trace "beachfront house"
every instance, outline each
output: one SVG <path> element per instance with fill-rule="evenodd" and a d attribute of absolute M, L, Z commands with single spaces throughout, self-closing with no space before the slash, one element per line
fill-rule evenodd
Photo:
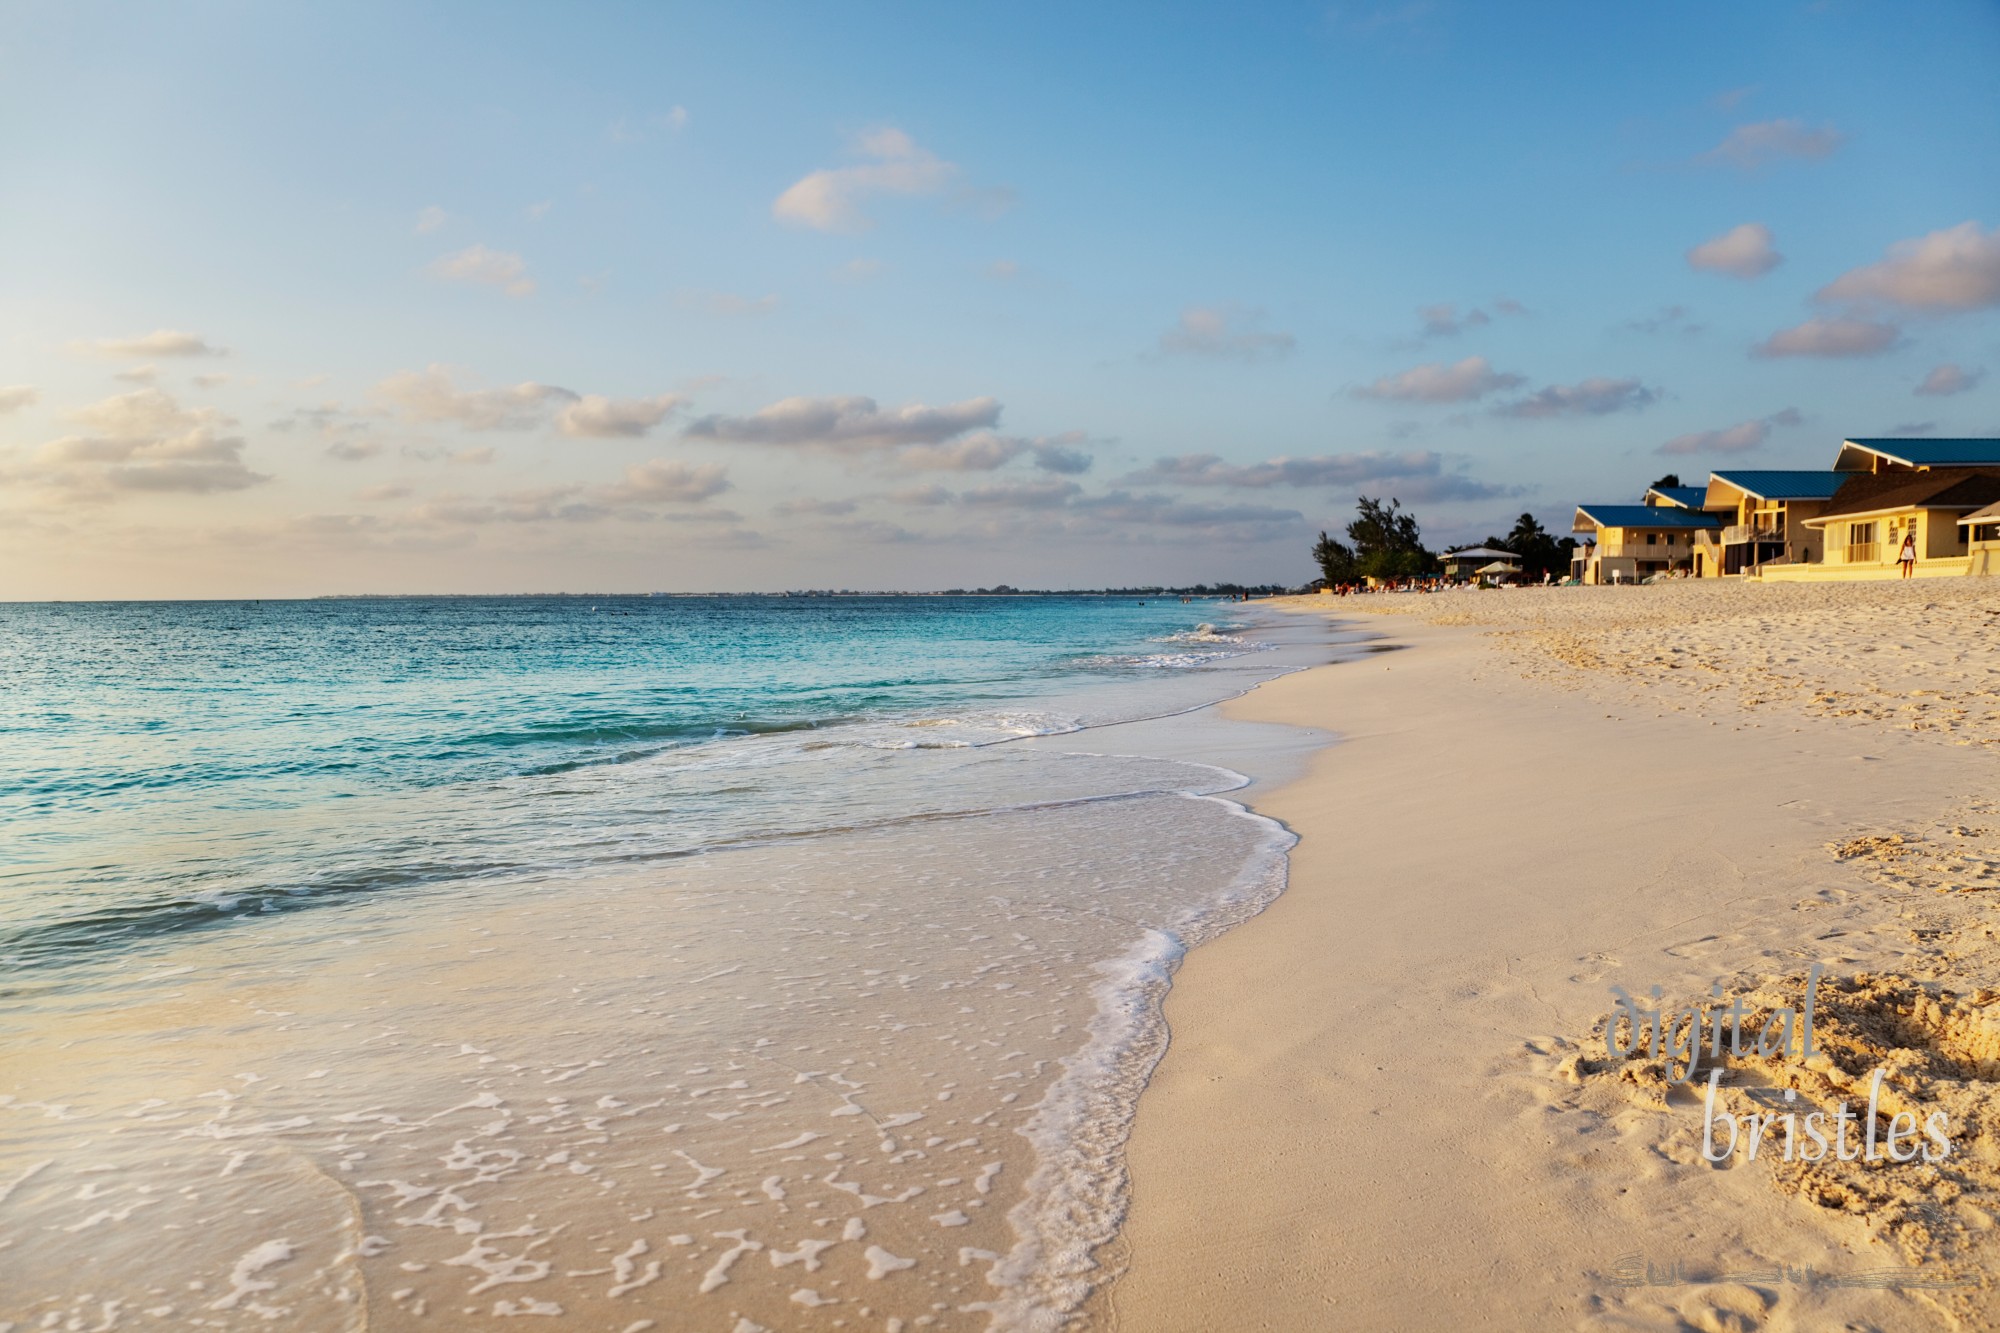
<path fill-rule="evenodd" d="M 1958 522 L 1965 531 L 1965 539 L 1968 549 L 1968 573 L 1982 575 L 2000 574 L 2000 503 L 1995 503 L 1962 517 Z"/>
<path fill-rule="evenodd" d="M 1815 563 L 1822 559 L 1822 530 L 1806 526 L 1806 521 L 1820 515 L 1852 474 L 1835 471 L 1783 470 L 1734 470 L 1712 473 L 1704 493 L 1703 509 L 1723 516 L 1723 527 L 1715 533 L 1696 533 L 1694 573 L 1699 577 L 1732 576 L 1757 572 L 1763 565 L 1780 562 Z"/>
<path fill-rule="evenodd" d="M 1873 438 L 1843 440 L 1834 467 L 1839 472 L 1864 472 L 1923 471 L 1941 468 L 2000 468 L 2000 438 Z"/>
<path fill-rule="evenodd" d="M 1521 557 L 1513 552 L 1502 549 L 1483 547 L 1474 547 L 1444 553 L 1440 558 L 1445 578 L 1455 581 L 1468 581 L 1485 572 L 1485 568 L 1496 562 L 1510 565 L 1512 573 L 1518 576 L 1521 571 Z"/>
<path fill-rule="evenodd" d="M 1706 494 L 1705 488 L 1700 486 L 1662 486 L 1656 485 L 1648 488 L 1642 502 L 1649 506 L 1663 506 L 1693 510 L 1704 510 L 1707 506 L 1705 502 Z"/>
<path fill-rule="evenodd" d="M 1697 533 L 1719 531 L 1723 524 L 1720 516 L 1671 504 L 1611 505 L 1588 504 L 1577 508 L 1572 528 L 1581 538 L 1572 559 L 1571 575 L 1586 584 L 1633 582 L 1653 574 L 1692 568 L 1694 538 Z"/>
<path fill-rule="evenodd" d="M 1899 576 L 1898 557 L 1907 539 L 1913 539 L 1916 576 L 1962 575 L 1973 571 L 1967 541 L 1971 526 L 1959 520 L 2000 500 L 2000 468 L 1929 467 L 1922 470 L 1904 468 L 1855 474 L 1843 485 L 1819 516 L 1805 521 L 1824 532 L 1824 563 L 1789 571 L 1780 566 L 1763 570 L 1764 577 L 1820 576 L 1842 578 L 1883 578 Z"/>

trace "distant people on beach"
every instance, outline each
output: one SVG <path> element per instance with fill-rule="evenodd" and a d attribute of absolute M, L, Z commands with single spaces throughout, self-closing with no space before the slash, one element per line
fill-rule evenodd
<path fill-rule="evenodd" d="M 1905 534 L 1898 557 L 1902 578 L 1907 579 L 1912 577 L 1917 555 L 1913 529 Z"/>

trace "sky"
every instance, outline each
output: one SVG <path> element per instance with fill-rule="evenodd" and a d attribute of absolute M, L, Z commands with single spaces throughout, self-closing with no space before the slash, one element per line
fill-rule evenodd
<path fill-rule="evenodd" d="M 1439 548 L 1504 532 L 1523 511 L 1563 534 L 1578 502 L 1634 502 L 1664 472 L 1829 466 L 1844 436 L 2000 434 L 2000 6 L 1991 0 L 1651 5 L 1404 0 L 1349 4 L 289 4 L 0 2 L 0 599 L 284 597 L 352 593 L 1087 587 L 1200 581 L 1305 582 L 1316 532 L 1345 524 L 1359 495 L 1399 498 Z"/>

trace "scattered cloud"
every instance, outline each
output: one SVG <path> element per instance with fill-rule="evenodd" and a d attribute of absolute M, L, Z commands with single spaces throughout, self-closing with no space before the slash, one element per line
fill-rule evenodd
<path fill-rule="evenodd" d="M 1752 349 L 1752 356 L 1762 358 L 1799 357 L 1838 358 L 1873 356 L 1888 350 L 1896 344 L 1901 331 L 1894 325 L 1857 318 L 1827 317 L 1812 319 L 1794 327 L 1778 331 Z"/>
<path fill-rule="evenodd" d="M 1641 410 L 1657 400 L 1658 392 L 1633 378 L 1592 377 L 1573 385 L 1550 385 L 1525 398 L 1496 408 L 1496 415 L 1520 418 L 1539 419 L 1567 416 L 1598 416 L 1624 411 Z"/>
<path fill-rule="evenodd" d="M 887 271 L 887 264 L 879 259 L 862 257 L 849 260 L 834 271 L 833 276 L 838 280 L 857 283 L 870 281 Z"/>
<path fill-rule="evenodd" d="M 1772 230 L 1763 223 L 1743 223 L 1690 249 L 1686 256 L 1688 264 L 1696 270 L 1720 273 L 1746 280 L 1754 279 L 1769 272 L 1783 262 L 1783 257 L 1776 251 Z"/>
<path fill-rule="evenodd" d="M 30 385 L 0 386 L 0 414 L 10 413 L 37 402 L 40 396 L 38 389 Z"/>
<path fill-rule="evenodd" d="M 1715 109 L 1726 112 L 1735 110 L 1741 103 L 1759 91 L 1758 85 L 1748 85 L 1719 92 L 1709 99 L 1709 104 Z"/>
<path fill-rule="evenodd" d="M 534 279 L 528 276 L 526 261 L 518 254 L 490 249 L 482 244 L 475 244 L 465 249 L 439 258 L 429 267 L 433 276 L 443 280 L 499 288 L 510 297 L 519 298 L 532 295 L 537 288 Z"/>
<path fill-rule="evenodd" d="M 1417 314 L 1422 321 L 1421 335 L 1426 338 L 1455 336 L 1467 329 L 1483 326 L 1491 322 L 1491 317 L 1481 309 L 1472 308 L 1461 318 L 1457 313 L 1457 307 L 1453 302 L 1419 307 Z"/>
<path fill-rule="evenodd" d="M 1453 364 L 1429 363 L 1381 378 L 1353 391 L 1356 397 L 1398 401 L 1452 403 L 1472 401 L 1494 392 L 1517 387 L 1526 382 L 1522 376 L 1494 371 L 1484 356 L 1472 356 Z"/>
<path fill-rule="evenodd" d="M 951 492 L 942 486 L 934 483 L 903 488 L 889 493 L 889 498 L 897 503 L 911 506 L 930 507 L 948 504 L 954 498 Z"/>
<path fill-rule="evenodd" d="M 402 484 L 381 484 L 365 488 L 355 493 L 355 498 L 367 502 L 382 502 L 405 498 L 412 494 L 412 487 Z"/>
<path fill-rule="evenodd" d="M 554 200 L 542 200 L 527 206 L 524 210 L 524 215 L 530 222 L 540 222 L 551 212 L 554 206 Z"/>
<path fill-rule="evenodd" d="M 113 372 L 113 378 L 123 382 L 138 384 L 152 384 L 158 377 L 158 368 L 150 363 L 140 365 Z"/>
<path fill-rule="evenodd" d="M 964 490 L 958 498 L 961 505 L 1036 508 L 1045 508 L 1065 503 L 1083 492 L 1076 482 L 1051 478 L 1044 480 L 992 483 Z"/>
<path fill-rule="evenodd" d="M 682 308 L 723 317 L 767 315 L 778 307 L 780 301 L 773 293 L 755 299 L 729 292 L 688 289 L 676 294 L 676 303 Z"/>
<path fill-rule="evenodd" d="M 557 428 L 565 435 L 583 438 L 635 438 L 644 436 L 687 402 L 684 396 L 670 393 L 647 398 L 615 399 L 597 395 L 582 395 L 563 408 L 556 417 Z"/>
<path fill-rule="evenodd" d="M 957 178 L 960 168 L 918 146 L 908 134 L 890 126 L 865 132 L 854 141 L 854 153 L 864 161 L 851 166 L 814 170 L 787 188 L 772 204 L 772 216 L 782 223 L 829 232 L 858 232 L 874 225 L 861 209 L 867 200 L 876 196 L 921 196 L 941 193 Z"/>
<path fill-rule="evenodd" d="M 71 350 L 87 354 L 113 358 L 177 357 L 222 356 L 227 350 L 212 346 L 199 334 L 176 330 L 161 329 L 148 334 L 121 338 L 104 338 L 70 343 Z"/>
<path fill-rule="evenodd" d="M 627 467 L 622 481 L 600 492 L 604 498 L 615 503 L 654 504 L 695 504 L 730 489 L 725 468 L 719 464 L 691 464 L 686 462 L 655 459 Z"/>
<path fill-rule="evenodd" d="M 336 440 L 323 450 L 326 455 L 340 461 L 357 462 L 378 456 L 384 450 L 381 442 L 365 440 Z"/>
<path fill-rule="evenodd" d="M 912 404 L 884 411 L 872 398 L 861 396 L 788 397 L 747 416 L 712 415 L 695 420 L 683 432 L 687 437 L 725 442 L 815 447 L 850 454 L 915 445 L 937 445 L 977 429 L 997 427 L 1001 409 L 998 399 L 982 397 L 940 407 Z"/>
<path fill-rule="evenodd" d="M 447 456 L 446 462 L 453 465 L 484 466 L 492 464 L 496 458 L 496 450 L 490 446 L 470 447 L 453 452 Z"/>
<path fill-rule="evenodd" d="M 441 206 L 431 205 L 423 208 L 419 211 L 413 228 L 414 233 L 420 235 L 432 234 L 442 229 L 449 222 L 449 215 Z"/>
<path fill-rule="evenodd" d="M 839 517 L 851 514 L 858 508 L 858 503 L 851 499 L 801 498 L 782 502 L 774 506 L 773 511 L 776 515 L 786 517 Z"/>
<path fill-rule="evenodd" d="M 453 423 L 472 430 L 512 430 L 539 426 L 555 403 L 581 403 L 579 396 L 565 388 L 528 381 L 507 388 L 472 390 L 458 389 L 448 368 L 434 364 L 421 372 L 407 371 L 388 376 L 373 389 L 376 400 L 414 421 L 435 423 Z"/>
<path fill-rule="evenodd" d="M 231 377 L 226 374 L 214 373 L 216 374 L 199 374 L 191 377 L 191 383 L 199 388 L 208 389 L 219 387 L 229 382 Z"/>
<path fill-rule="evenodd" d="M 1974 310 L 2000 305 L 2000 227 L 1982 234 L 1976 222 L 1968 221 L 1954 227 L 1894 243 L 1880 262 L 1851 270 L 1816 293 L 1817 301 L 1879 301 L 1915 310 Z"/>
<path fill-rule="evenodd" d="M 82 432 L 47 443 L 36 455 L 45 479 L 68 490 L 101 493 L 107 490 L 206 493 L 243 489 L 270 479 L 249 470 L 241 461 L 244 439 L 226 432 L 237 423 L 213 408 L 183 409 L 169 394 L 147 387 L 64 414 Z"/>
<path fill-rule="evenodd" d="M 1934 421 L 1902 423 L 1890 428 L 1886 434 L 1896 437 L 1923 436 L 1936 430 L 1938 423 Z"/>
<path fill-rule="evenodd" d="M 1512 493 L 1509 489 L 1483 483 L 1447 470 L 1445 457 L 1429 450 L 1396 454 L 1377 451 L 1293 458 L 1284 456 L 1249 464 L 1231 464 L 1212 454 L 1190 454 L 1157 459 L 1130 480 L 1179 485 L 1256 489 L 1330 488 L 1348 491 L 1391 490 L 1412 501 L 1437 501 L 1491 498 Z"/>
<path fill-rule="evenodd" d="M 1705 330 L 1706 326 L 1691 321 L 1691 309 L 1681 305 L 1671 305 L 1661 308 L 1655 315 L 1629 321 L 1621 327 L 1633 331 L 1648 334 L 1675 332 L 1685 335 L 1695 335 Z"/>
<path fill-rule="evenodd" d="M 1698 162 L 1727 165 L 1753 172 L 1783 159 L 1819 160 L 1831 155 L 1847 141 L 1847 136 L 1829 124 L 1812 129 L 1801 119 L 1792 118 L 1750 123 L 1735 127 L 1718 146 L 1697 158 Z"/>
<path fill-rule="evenodd" d="M 1263 311 L 1229 306 L 1189 307 L 1183 310 L 1176 326 L 1161 335 L 1158 348 L 1165 354 L 1186 354 L 1254 362 L 1279 359 L 1293 352 L 1296 340 L 1290 332 L 1262 331 Z"/>
<path fill-rule="evenodd" d="M 1985 373 L 1983 369 L 1966 370 L 1952 363 L 1944 363 L 1933 369 L 1913 391 L 1916 396 L 1947 396 L 1971 390 L 1981 382 Z M 0 402 L 4 402 L 5 391 L 0 391 Z"/>
<path fill-rule="evenodd" d="M 913 444 L 902 447 L 895 454 L 896 461 L 904 467 L 913 470 L 954 471 L 991 471 L 1008 463 L 1029 449 L 1026 441 L 988 431 L 979 432 L 945 442 L 930 444 Z"/>
<path fill-rule="evenodd" d="M 1022 267 L 1018 262 L 1006 259 L 997 259 L 986 264 L 982 270 L 983 274 L 992 280 L 1005 283 L 1018 280 L 1022 274 Z"/>
<path fill-rule="evenodd" d="M 1660 446 L 1655 452 L 1667 456 L 1680 456 L 1704 454 L 1737 454 L 1755 450 L 1762 445 L 1774 427 L 1799 425 L 1804 418 L 1796 409 L 1788 407 L 1768 417 L 1745 421 L 1723 429 L 1689 433 L 1671 439 Z"/>
<path fill-rule="evenodd" d="M 1063 475 L 1080 475 L 1090 470 L 1094 462 L 1092 455 L 1082 448 L 1088 441 L 1082 432 L 1072 431 L 1055 436 L 1029 441 L 1029 448 L 1033 458 L 1033 464 L 1037 469 Z"/>

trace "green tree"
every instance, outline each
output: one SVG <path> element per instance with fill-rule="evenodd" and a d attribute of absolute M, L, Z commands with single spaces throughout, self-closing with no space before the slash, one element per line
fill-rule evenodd
<path fill-rule="evenodd" d="M 1679 487 L 1682 483 L 1677 473 L 1670 472 L 1652 483 L 1648 490 L 1666 487 Z"/>
<path fill-rule="evenodd" d="M 1569 538 L 1559 543 L 1530 513 L 1522 513 L 1505 537 L 1487 539 L 1488 545 L 1509 551 L 1521 557 L 1524 580 L 1539 581 L 1545 572 L 1561 576 L 1568 572 L 1570 548 L 1574 547 L 1574 540 Z"/>
<path fill-rule="evenodd" d="M 1434 557 L 1423 547 L 1420 527 L 1414 515 L 1401 507 L 1399 500 L 1392 498 L 1385 502 L 1364 496 L 1357 499 L 1357 518 L 1347 525 L 1346 533 L 1353 546 L 1357 571 L 1365 576 L 1386 579 L 1420 576 L 1434 568 Z"/>
<path fill-rule="evenodd" d="M 1355 582 L 1358 574 L 1354 551 L 1322 530 L 1312 552 L 1312 559 L 1330 586 Z"/>

